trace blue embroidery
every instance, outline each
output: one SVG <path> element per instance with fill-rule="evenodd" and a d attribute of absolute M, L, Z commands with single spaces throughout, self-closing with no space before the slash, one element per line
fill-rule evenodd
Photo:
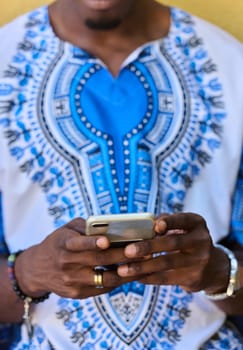
<path fill-rule="evenodd" d="M 222 349 L 223 350 L 242 350 L 243 338 L 241 334 L 236 330 L 234 326 L 229 323 L 226 323 L 226 325 L 223 325 L 218 333 L 216 334 L 199 349 L 200 350 Z"/>
<path fill-rule="evenodd" d="M 222 88 L 217 76 L 216 67 L 209 57 L 198 37 L 191 17 L 180 10 L 172 9 L 173 29 L 169 37 L 161 41 L 159 46 L 149 44 L 144 47 L 138 58 L 123 69 L 118 79 L 113 79 L 96 58 L 81 50 L 62 43 L 51 33 L 46 8 L 31 13 L 28 19 L 26 35 L 20 44 L 19 49 L 5 74 L 8 83 L 0 83 L 0 123 L 4 129 L 11 153 L 20 165 L 20 169 L 44 190 L 56 228 L 77 216 L 86 217 L 92 213 L 141 211 L 166 212 L 182 211 L 186 192 L 205 164 L 211 161 L 215 149 L 219 147 L 223 121 L 225 117 Z M 58 304 L 57 318 L 63 321 L 63 325 L 69 333 L 71 341 L 84 349 L 125 349 L 125 344 L 130 344 L 130 349 L 172 349 L 180 342 L 182 330 L 190 313 L 190 305 L 194 297 L 178 287 L 143 286 L 137 283 L 131 283 L 108 294 L 81 302 L 60 298 Z M 39 335 L 33 342 L 42 343 L 45 337 L 38 327 Z M 38 120 L 36 120 L 36 101 L 38 95 L 38 102 Z M 88 91 L 97 85 L 96 95 Z M 124 88 L 128 98 L 122 101 Z M 140 95 L 135 105 L 130 101 Z M 103 124 L 104 114 L 110 122 Z M 46 339 L 46 349 L 52 348 Z M 125 89 L 128 79 L 130 90 Z M 107 84 L 100 87 L 104 78 Z M 172 33 L 178 29 L 179 36 Z M 111 95 L 113 105 L 108 100 Z"/>
<path fill-rule="evenodd" d="M 241 164 L 240 166 L 238 180 L 236 186 L 233 203 L 232 223 L 231 224 L 232 234 L 230 238 L 230 239 L 235 240 L 241 244 L 242 246 L 243 244 L 243 199 L 242 201 L 243 195 L 243 154 L 242 152 Z"/>

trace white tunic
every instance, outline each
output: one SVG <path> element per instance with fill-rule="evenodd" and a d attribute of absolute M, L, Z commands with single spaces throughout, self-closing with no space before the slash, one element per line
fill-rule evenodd
<path fill-rule="evenodd" d="M 150 211 L 154 213 L 188 211 L 199 213 L 206 218 L 214 243 L 228 235 L 232 208 L 232 197 L 240 164 L 243 134 L 243 100 L 242 96 L 243 50 L 239 42 L 214 26 L 175 8 L 171 9 L 172 21 L 170 31 L 166 38 L 145 44 L 130 55 L 123 64 L 117 78 L 112 77 L 102 62 L 85 51 L 59 40 L 53 32 L 49 22 L 47 8 L 43 7 L 17 19 L 0 30 L 1 45 L 0 66 L 0 189 L 2 193 L 4 230 L 5 239 L 10 251 L 20 250 L 41 242 L 53 230 L 77 216 L 86 218 L 91 214 Z M 46 301 L 37 305 L 33 312 L 33 338 L 29 340 L 24 325 L 17 349 L 63 349 L 114 349 L 119 350 L 158 349 L 189 350 L 204 349 L 224 349 L 228 341 L 234 349 L 242 349 L 242 344 L 234 331 L 224 326 L 225 314 L 199 293 L 190 294 L 175 286 L 146 286 L 135 282 L 98 297 L 79 300 L 61 298 L 54 294 Z M 216 332 L 218 337 L 209 340 Z"/>

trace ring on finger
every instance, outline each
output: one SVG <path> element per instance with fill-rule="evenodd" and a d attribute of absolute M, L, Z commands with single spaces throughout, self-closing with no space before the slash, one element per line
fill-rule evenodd
<path fill-rule="evenodd" d="M 95 269 L 97 270 L 94 270 L 94 282 L 95 288 L 104 288 L 103 283 L 103 270 L 99 269 Z"/>

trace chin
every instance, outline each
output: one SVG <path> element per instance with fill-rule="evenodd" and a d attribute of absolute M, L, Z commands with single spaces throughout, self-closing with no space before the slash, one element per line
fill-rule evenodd
<path fill-rule="evenodd" d="M 85 24 L 87 28 L 94 30 L 112 30 L 118 27 L 121 23 L 121 19 L 115 19 L 105 20 L 99 19 L 101 20 L 96 20 L 89 18 L 85 20 Z"/>

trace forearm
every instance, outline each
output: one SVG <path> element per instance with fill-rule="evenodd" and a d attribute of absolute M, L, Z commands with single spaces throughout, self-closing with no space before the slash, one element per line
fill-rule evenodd
<path fill-rule="evenodd" d="M 7 259 L 0 258 L 0 276 L 1 274 L 0 283 L 0 323 L 17 323 L 21 321 L 24 312 L 23 301 L 19 299 L 13 290 L 11 283 L 8 277 L 7 266 Z"/>

